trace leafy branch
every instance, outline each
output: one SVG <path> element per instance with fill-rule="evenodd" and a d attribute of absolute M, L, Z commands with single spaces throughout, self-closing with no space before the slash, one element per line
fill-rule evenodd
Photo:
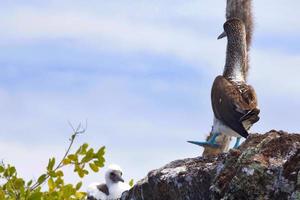
<path fill-rule="evenodd" d="M 36 181 L 31 180 L 26 183 L 23 179 L 18 177 L 15 167 L 1 163 L 0 164 L 0 179 L 4 179 L 5 183 L 0 188 L 0 199 L 35 200 L 43 199 L 47 200 L 54 199 L 72 199 L 76 200 L 85 198 L 86 194 L 83 192 L 79 192 L 83 182 L 79 182 L 75 185 L 69 184 L 65 184 L 63 177 L 64 175 L 62 168 L 66 166 L 74 166 L 74 172 L 81 178 L 90 173 L 89 172 L 88 168 L 97 173 L 104 165 L 105 159 L 104 160 L 105 148 L 104 146 L 95 151 L 93 148 L 89 148 L 89 144 L 85 143 L 78 148 L 75 153 L 71 153 L 71 150 L 78 135 L 85 133 L 87 127 L 82 127 L 80 123 L 76 129 L 70 124 L 72 128 L 73 132 L 69 140 L 70 142 L 61 160 L 56 165 L 56 160 L 54 157 L 50 158 L 44 174 L 40 175 Z M 45 192 L 41 192 L 41 186 L 47 182 L 48 190 Z"/>

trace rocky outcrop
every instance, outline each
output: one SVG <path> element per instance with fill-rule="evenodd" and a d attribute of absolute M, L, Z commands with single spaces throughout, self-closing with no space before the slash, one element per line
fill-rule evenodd
<path fill-rule="evenodd" d="M 138 182 L 130 191 L 122 196 L 122 200 L 203 200 L 232 199 L 241 200 L 262 199 L 282 200 L 289 199 L 293 200 L 300 199 L 300 134 L 290 134 L 280 131 L 271 131 L 265 134 L 253 134 L 237 149 L 231 149 L 228 153 L 224 153 L 217 156 L 191 158 L 174 161 L 159 169 L 154 170 L 148 173 L 146 177 Z"/>

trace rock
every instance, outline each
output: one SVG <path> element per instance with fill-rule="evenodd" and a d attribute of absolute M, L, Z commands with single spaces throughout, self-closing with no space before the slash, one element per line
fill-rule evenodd
<path fill-rule="evenodd" d="M 259 199 L 286 200 L 300 200 L 300 134 L 289 134 L 282 131 L 275 131 L 273 130 L 265 134 L 251 134 L 245 142 L 237 149 L 232 149 L 227 153 L 220 154 L 212 157 L 199 157 L 173 161 L 162 168 L 151 171 L 145 178 L 141 180 L 128 192 L 122 196 L 122 200 L 206 200 L 210 199 L 215 200 L 220 199 L 227 200 L 253 200 Z"/>

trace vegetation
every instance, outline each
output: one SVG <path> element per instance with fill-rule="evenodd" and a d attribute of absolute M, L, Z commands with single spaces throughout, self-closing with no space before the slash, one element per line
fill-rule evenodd
<path fill-rule="evenodd" d="M 13 166 L 8 164 L 0 163 L 0 179 L 1 183 L 0 190 L 0 199 L 13 200 L 78 200 L 85 199 L 86 195 L 85 193 L 80 191 L 83 182 L 79 182 L 75 184 L 65 183 L 62 169 L 67 166 L 71 166 L 79 177 L 82 178 L 90 172 L 98 172 L 104 165 L 105 160 L 104 158 L 105 150 L 104 146 L 96 150 L 92 148 L 87 144 L 82 144 L 73 154 L 71 151 L 74 141 L 78 135 L 85 132 L 85 128 L 82 128 L 80 124 L 75 130 L 73 127 L 73 133 L 70 139 L 70 143 L 64 155 L 58 163 L 55 158 L 50 158 L 44 173 L 39 176 L 37 180 L 32 180 L 26 181 L 22 178 L 18 176 L 17 169 Z"/>

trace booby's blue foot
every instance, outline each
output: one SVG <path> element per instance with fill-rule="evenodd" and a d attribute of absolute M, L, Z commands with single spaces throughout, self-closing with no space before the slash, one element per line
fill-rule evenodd
<path fill-rule="evenodd" d="M 216 137 L 220 135 L 221 134 L 215 133 L 209 140 L 205 142 L 193 141 L 188 141 L 188 142 L 199 146 L 206 147 L 218 148 L 219 146 L 219 145 L 215 143 Z"/>
<path fill-rule="evenodd" d="M 234 146 L 234 149 L 237 149 L 239 147 L 240 139 L 242 138 L 238 137 L 236 138 L 236 142 Z"/>
<path fill-rule="evenodd" d="M 208 147 L 217 148 L 220 146 L 218 144 L 214 143 L 206 142 L 192 141 L 186 141 L 192 144 L 199 145 L 197 146 Z"/>

